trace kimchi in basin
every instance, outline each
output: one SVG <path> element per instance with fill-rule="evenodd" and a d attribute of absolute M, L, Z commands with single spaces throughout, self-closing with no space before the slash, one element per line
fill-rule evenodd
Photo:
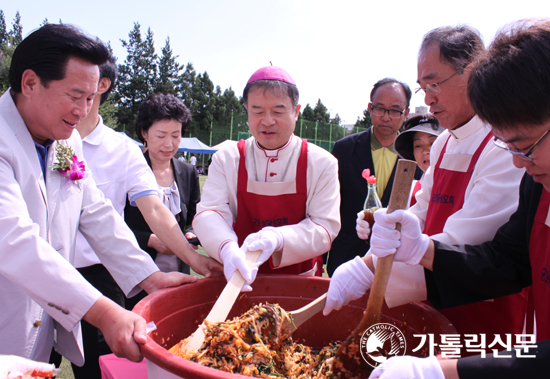
<path fill-rule="evenodd" d="M 140 315 L 148 322 L 153 321 L 158 329 L 148 333 L 147 342 L 141 349 L 142 355 L 147 359 L 148 379 L 197 378 L 250 378 L 203 366 L 170 353 L 168 349 L 194 332 L 209 312 L 226 284 L 225 277 L 210 279 L 201 279 L 195 283 L 158 291 L 148 296 L 138 303 L 133 311 Z M 278 303 L 285 311 L 297 310 L 328 291 L 329 278 L 281 275 L 258 276 L 253 285 L 253 291 L 240 294 L 228 317 L 230 319 L 241 315 L 255 305 L 261 303 Z M 428 356 L 427 342 L 417 353 L 411 351 L 419 346 L 421 339 L 413 334 L 456 334 L 456 330 L 444 316 L 428 305 L 421 303 L 414 303 L 389 309 L 383 306 L 381 322 L 393 324 L 400 328 L 404 334 L 407 345 L 407 355 Z M 319 350 L 333 341 L 343 341 L 360 322 L 368 300 L 368 294 L 337 311 L 326 316 L 320 313 L 313 317 L 298 328 L 292 336 L 295 341 Z"/>

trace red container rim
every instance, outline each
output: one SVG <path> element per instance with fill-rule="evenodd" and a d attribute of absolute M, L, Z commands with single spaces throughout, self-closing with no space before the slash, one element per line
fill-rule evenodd
<path fill-rule="evenodd" d="M 141 354 L 150 362 L 171 373 L 186 378 L 210 378 L 233 379 L 237 377 L 247 378 L 251 377 L 230 373 L 201 365 L 173 354 L 159 344 L 150 336 L 151 332 L 147 334 L 147 341 L 144 345 L 140 345 Z M 214 285 L 223 287 L 226 282 L 224 277 L 202 279 L 194 283 L 188 284 L 178 287 L 160 290 L 148 296 L 140 301 L 132 311 L 140 315 L 148 322 L 150 322 L 150 309 L 158 302 L 169 296 L 170 293 L 181 291 L 183 287 L 187 291 L 195 291 L 206 285 Z M 318 290 L 326 292 L 330 282 L 330 278 L 312 277 L 303 277 L 292 275 L 270 275 L 268 276 L 258 276 L 255 283 L 258 287 L 266 277 L 271 281 L 281 281 L 281 283 L 288 282 L 292 283 L 297 280 L 302 281 L 307 280 L 310 284 L 312 280 L 319 287 Z M 445 333 L 456 334 L 456 330 L 446 317 L 427 304 L 419 303 L 411 303 L 416 308 L 422 311 L 430 314 L 431 321 L 441 326 Z M 366 304 L 366 294 L 362 299 Z"/>

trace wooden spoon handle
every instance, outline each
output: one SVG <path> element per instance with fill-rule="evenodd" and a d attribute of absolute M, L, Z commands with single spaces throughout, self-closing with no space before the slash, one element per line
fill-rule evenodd
<path fill-rule="evenodd" d="M 378 322 L 381 312 L 385 293 L 394 258 L 394 253 L 385 257 L 378 259 L 374 278 L 365 314 L 359 326 L 357 331 L 361 333 L 368 327 Z M 408 204 L 408 199 L 417 164 L 413 161 L 401 159 L 398 163 L 397 167 L 389 204 L 386 213 L 390 213 L 398 209 L 405 209 Z M 397 224 L 396 229 L 400 231 L 401 225 Z"/>
<path fill-rule="evenodd" d="M 303 307 L 297 310 L 292 311 L 288 312 L 292 315 L 293 322 L 296 329 L 306 321 L 319 312 L 322 311 L 326 303 L 327 292 Z"/>
<path fill-rule="evenodd" d="M 245 283 L 245 280 L 237 269 L 225 287 L 211 310 L 205 319 L 210 322 L 222 322 L 226 320 L 230 311 Z M 259 250 L 246 253 L 246 260 L 250 266 L 256 262 L 262 252 Z"/>
<path fill-rule="evenodd" d="M 245 282 L 245 280 L 237 269 L 226 285 L 209 313 L 205 319 L 212 323 L 225 321 L 237 298 Z M 184 348 L 187 352 L 199 349 L 203 342 L 205 337 L 205 322 L 203 322 L 187 341 Z M 249 266 L 256 262 L 260 255 L 261 251 L 246 252 L 246 260 Z"/>

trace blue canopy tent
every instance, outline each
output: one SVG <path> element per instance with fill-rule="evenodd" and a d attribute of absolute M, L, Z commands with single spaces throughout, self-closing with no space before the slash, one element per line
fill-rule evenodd
<path fill-rule="evenodd" d="M 218 149 L 213 147 L 210 147 L 194 137 L 189 138 L 182 138 L 178 148 L 178 152 L 186 152 L 191 153 L 202 154 L 202 166 L 205 170 L 204 161 L 204 154 L 211 154 L 215 153 Z"/>
<path fill-rule="evenodd" d="M 190 138 L 182 138 L 178 148 L 178 152 L 185 152 L 203 154 L 213 154 L 219 149 L 210 147 L 194 137 Z"/>

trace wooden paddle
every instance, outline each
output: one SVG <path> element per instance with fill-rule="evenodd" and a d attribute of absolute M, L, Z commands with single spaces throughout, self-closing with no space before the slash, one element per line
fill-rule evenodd
<path fill-rule="evenodd" d="M 230 279 L 215 303 L 213 307 L 205 319 L 211 323 L 222 322 L 226 321 L 228 315 L 245 283 L 245 280 L 237 269 Z M 198 350 L 204 341 L 205 337 L 205 330 L 206 326 L 204 320 L 203 322 L 187 341 L 183 349 L 187 352 Z M 250 251 L 246 253 L 246 259 L 249 265 L 250 266 L 256 262 L 262 251 Z"/>
<path fill-rule="evenodd" d="M 327 292 L 300 309 L 288 312 L 292 317 L 292 333 L 301 325 L 316 314 L 323 310 L 326 302 Z"/>
<path fill-rule="evenodd" d="M 361 356 L 360 351 L 360 339 L 365 330 L 379 321 L 386 288 L 392 266 L 394 254 L 378 259 L 378 260 L 367 306 L 363 318 L 358 326 L 344 342 L 339 349 L 333 361 L 333 372 L 335 376 L 342 378 L 367 378 L 373 368 L 365 362 Z M 411 186 L 417 166 L 414 161 L 400 159 L 398 163 L 387 212 L 390 213 L 398 209 L 405 209 L 407 206 Z M 396 229 L 400 230 L 401 225 L 397 224 Z"/>

